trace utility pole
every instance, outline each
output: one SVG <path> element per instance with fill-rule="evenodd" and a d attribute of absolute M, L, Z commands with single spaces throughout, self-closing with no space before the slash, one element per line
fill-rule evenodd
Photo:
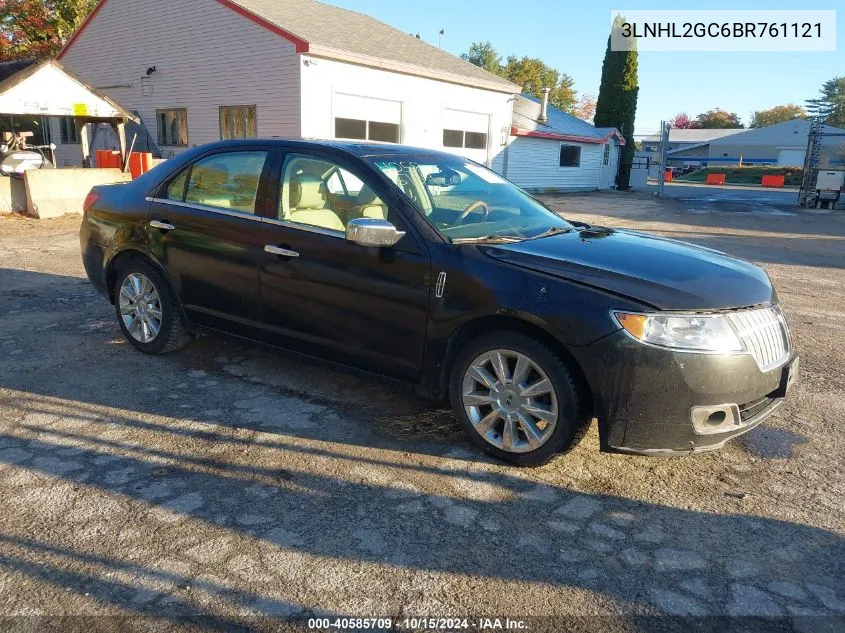
<path fill-rule="evenodd" d="M 667 162 L 667 157 L 669 137 L 669 132 L 671 128 L 670 124 L 665 121 L 661 121 L 661 134 L 660 157 L 660 169 L 658 175 L 658 197 L 664 197 L 665 181 L 665 174 Z"/>

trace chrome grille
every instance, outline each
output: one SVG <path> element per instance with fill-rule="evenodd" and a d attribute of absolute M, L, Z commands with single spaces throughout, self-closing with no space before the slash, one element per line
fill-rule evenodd
<path fill-rule="evenodd" d="M 750 352 L 762 371 L 769 371 L 786 361 L 789 356 L 789 334 L 786 322 L 779 308 L 775 307 L 730 313 L 728 317 L 738 333 L 746 348 Z"/>

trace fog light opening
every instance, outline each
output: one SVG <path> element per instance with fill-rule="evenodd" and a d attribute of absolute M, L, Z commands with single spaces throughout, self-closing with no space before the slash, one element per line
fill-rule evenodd
<path fill-rule="evenodd" d="M 741 424 L 738 405 L 734 404 L 724 404 L 715 406 L 693 407 L 691 411 L 691 420 L 696 433 L 703 435 L 726 432 L 739 427 Z"/>
<path fill-rule="evenodd" d="M 727 417 L 726 411 L 715 411 L 706 419 L 705 424 L 709 426 L 719 426 L 724 423 Z"/>

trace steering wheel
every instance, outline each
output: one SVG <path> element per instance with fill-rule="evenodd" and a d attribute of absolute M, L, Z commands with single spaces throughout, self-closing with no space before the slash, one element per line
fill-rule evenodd
<path fill-rule="evenodd" d="M 466 207 L 457 219 L 455 223 L 462 224 L 468 216 L 474 212 L 483 209 L 484 219 L 488 218 L 490 211 L 488 206 L 483 200 L 477 200 Z"/>

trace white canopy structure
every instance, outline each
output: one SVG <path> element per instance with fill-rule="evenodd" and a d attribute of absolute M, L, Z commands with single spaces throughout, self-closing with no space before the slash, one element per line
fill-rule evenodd
<path fill-rule="evenodd" d="M 0 115 L 39 117 L 74 117 L 78 129 L 84 165 L 90 166 L 91 124 L 103 122 L 111 125 L 120 140 L 121 154 L 125 163 L 127 154 L 125 127 L 127 121 L 139 122 L 137 117 L 101 92 L 87 85 L 54 60 L 37 61 L 33 60 L 0 63 Z"/>

